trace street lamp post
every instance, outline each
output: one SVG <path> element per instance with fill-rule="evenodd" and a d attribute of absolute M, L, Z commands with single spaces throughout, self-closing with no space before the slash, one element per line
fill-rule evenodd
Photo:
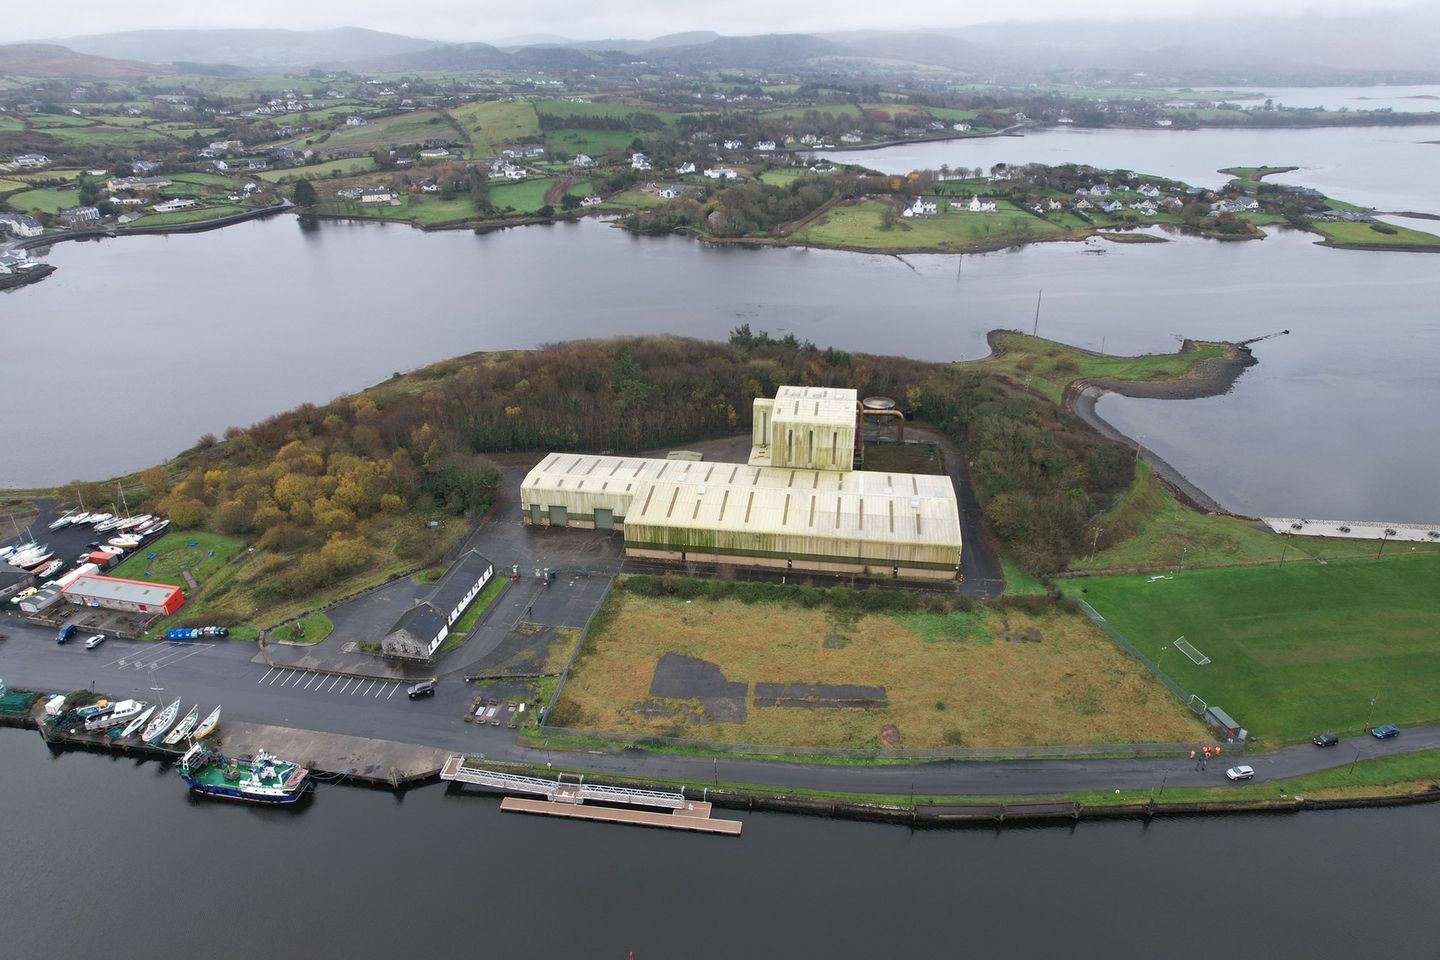
<path fill-rule="evenodd" d="M 1373 718 L 1373 712 L 1375 704 L 1375 698 L 1372 697 L 1369 702 L 1369 708 L 1365 725 L 1364 732 L 1367 733 L 1371 730 L 1371 722 Z"/>

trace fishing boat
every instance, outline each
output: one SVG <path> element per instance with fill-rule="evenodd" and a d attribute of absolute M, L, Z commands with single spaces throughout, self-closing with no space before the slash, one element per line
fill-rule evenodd
<path fill-rule="evenodd" d="M 125 700 L 117 703 L 98 714 L 85 720 L 85 727 L 87 731 L 93 732 L 127 724 L 144 710 L 146 703 L 138 700 Z"/>
<path fill-rule="evenodd" d="M 203 720 L 196 726 L 192 734 L 192 740 L 200 740 L 213 733 L 218 726 L 221 714 L 221 707 L 217 705 L 215 709 Z"/>
<path fill-rule="evenodd" d="M 130 721 L 119 734 L 120 738 L 127 738 L 133 735 L 148 723 L 151 717 L 157 709 L 159 705 L 151 705 L 141 713 L 141 714 Z"/>
<path fill-rule="evenodd" d="M 174 728 L 169 734 L 164 737 L 162 743 L 167 746 L 173 746 L 178 744 L 191 732 L 199 718 L 197 703 Z"/>
<path fill-rule="evenodd" d="M 165 708 L 160 713 L 144 730 L 142 739 L 148 743 L 154 744 L 174 723 L 178 714 L 181 701 L 177 699 Z"/>
<path fill-rule="evenodd" d="M 194 744 L 177 763 L 178 774 L 187 782 L 191 791 L 204 795 L 263 803 L 287 804 L 298 801 L 310 786 L 310 774 L 307 768 L 291 761 L 282 760 L 261 750 L 254 758 L 231 758 L 214 752 L 199 744 Z"/>

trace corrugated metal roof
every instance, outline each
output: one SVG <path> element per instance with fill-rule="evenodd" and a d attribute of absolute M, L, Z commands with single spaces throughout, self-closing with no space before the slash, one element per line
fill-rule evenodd
<path fill-rule="evenodd" d="M 62 591 L 68 597 L 75 596 L 98 600 L 113 600 L 141 604 L 163 605 L 172 595 L 180 591 L 178 587 L 164 584 L 149 584 L 137 581 L 94 575 L 87 575 L 78 578 Z"/>
<path fill-rule="evenodd" d="M 857 412 L 857 390 L 842 388 L 782 386 L 777 389 L 773 407 L 772 422 L 823 424 L 842 427 L 847 426 L 854 428 Z"/>

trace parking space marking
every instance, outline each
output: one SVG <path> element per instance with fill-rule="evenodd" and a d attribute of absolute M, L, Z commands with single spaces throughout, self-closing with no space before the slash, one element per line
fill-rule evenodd
<path fill-rule="evenodd" d="M 271 667 L 269 671 L 259 680 L 257 680 L 257 683 L 261 683 L 268 678 L 275 672 L 277 668 Z"/>
<path fill-rule="evenodd" d="M 313 674 L 310 679 L 305 685 L 305 689 L 308 691 L 313 683 L 318 679 L 321 679 L 322 675 L 318 674 Z"/>
<path fill-rule="evenodd" d="M 275 677 L 271 679 L 267 685 L 273 685 L 276 681 L 280 679 L 289 671 L 283 669 L 281 673 L 277 673 Z"/>
<path fill-rule="evenodd" d="M 339 682 L 341 678 L 338 674 L 331 683 L 329 687 L 326 692 L 333 691 L 336 686 Z"/>
<path fill-rule="evenodd" d="M 345 684 L 341 688 L 339 692 L 343 694 L 353 681 L 353 678 L 345 678 Z"/>
<path fill-rule="evenodd" d="M 380 695 L 388 685 L 388 683 L 382 683 L 379 689 L 376 691 L 375 696 L 378 699 Z"/>
<path fill-rule="evenodd" d="M 401 686 L 397 683 L 391 691 L 389 695 L 387 695 L 386 700 L 390 699 L 394 694 Z"/>

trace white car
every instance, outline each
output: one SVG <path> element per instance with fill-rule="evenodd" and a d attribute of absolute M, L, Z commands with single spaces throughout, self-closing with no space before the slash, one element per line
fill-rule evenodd
<path fill-rule="evenodd" d="M 1252 766 L 1245 765 L 1240 765 L 1226 770 L 1226 775 L 1230 780 L 1235 781 L 1253 779 L 1255 772 Z"/>
<path fill-rule="evenodd" d="M 102 644 L 106 639 L 106 635 L 102 634 L 98 634 L 89 638 L 84 645 L 86 649 L 94 649 Z"/>

